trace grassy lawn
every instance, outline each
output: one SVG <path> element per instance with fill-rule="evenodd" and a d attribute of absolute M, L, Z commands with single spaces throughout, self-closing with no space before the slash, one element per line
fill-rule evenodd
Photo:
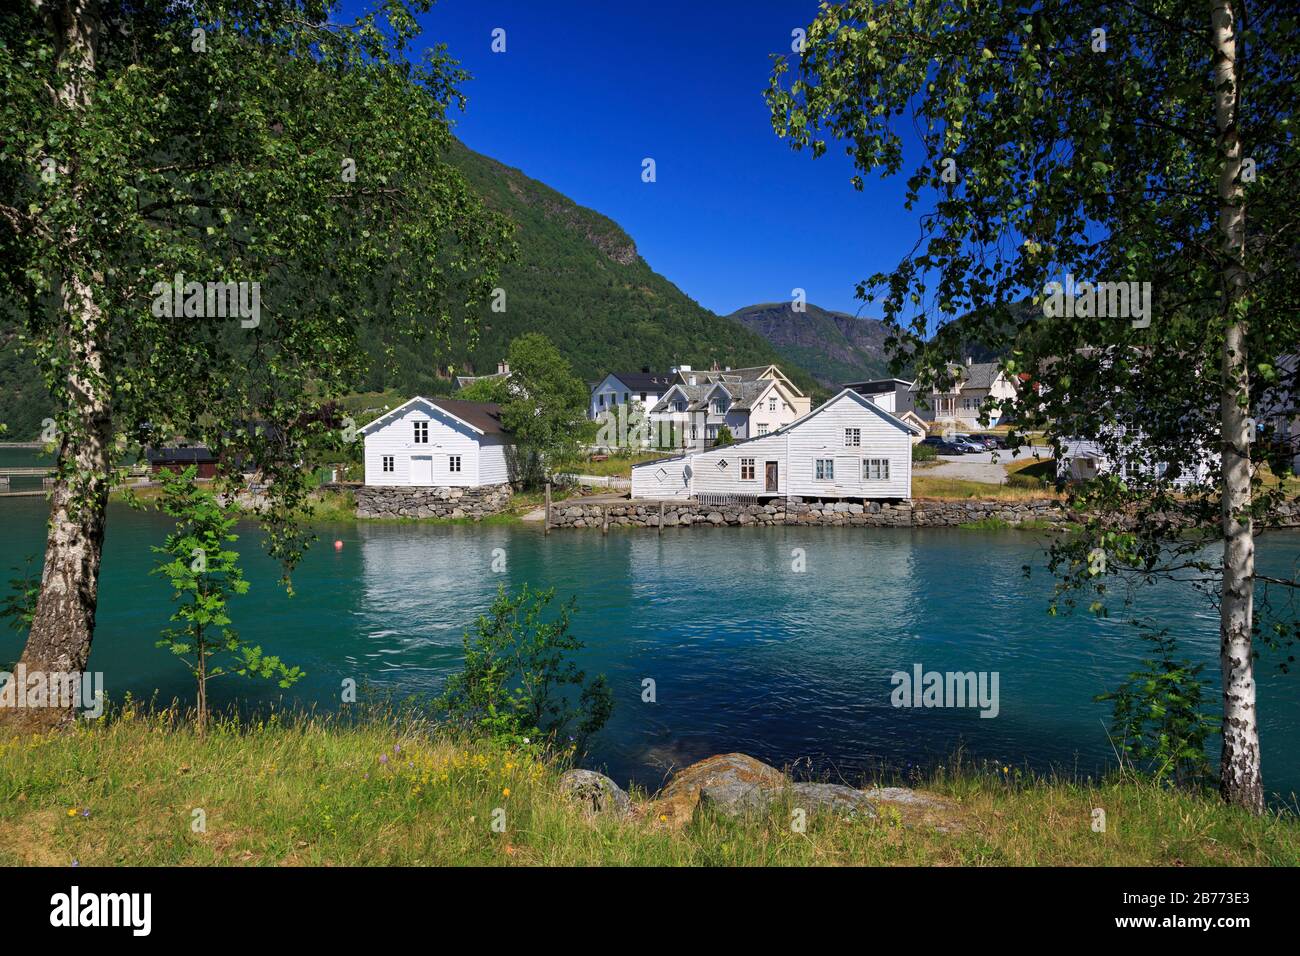
<path fill-rule="evenodd" d="M 913 498 L 955 499 L 1026 500 L 1058 497 L 1051 488 L 1026 488 L 995 484 L 967 479 L 938 477 L 927 475 L 922 472 L 914 472 L 912 480 Z"/>
<path fill-rule="evenodd" d="M 602 477 L 615 477 L 630 478 L 632 466 L 643 462 L 657 460 L 671 456 L 670 452 L 650 451 L 627 456 L 612 455 L 603 461 L 584 460 L 574 463 L 562 470 L 572 473 Z"/>
<path fill-rule="evenodd" d="M 0 738 L 0 864 L 11 865 L 527 865 L 833 865 L 866 864 L 975 865 L 1300 865 L 1300 823 L 1290 814 L 1255 817 L 1222 806 L 1213 797 L 1174 792 L 1131 779 L 1079 784 L 1034 777 L 1008 767 L 938 771 L 924 786 L 953 802 L 947 832 L 886 810 L 875 820 L 813 814 L 804 833 L 792 833 L 788 806 L 740 821 L 699 811 L 683 830 L 670 830 L 642 811 L 627 819 L 589 817 L 558 795 L 558 768 L 530 754 L 459 743 L 430 734 L 427 725 L 382 718 L 347 724 L 324 718 L 270 719 L 247 728 L 220 723 L 203 739 L 168 714 L 134 714 L 129 705 L 121 715 L 73 731 L 31 738 Z M 1091 830 L 1094 807 L 1106 810 L 1106 832 Z M 490 826 L 497 810 L 504 811 L 504 833 Z M 634 806 L 644 812 L 644 796 L 634 794 Z"/>

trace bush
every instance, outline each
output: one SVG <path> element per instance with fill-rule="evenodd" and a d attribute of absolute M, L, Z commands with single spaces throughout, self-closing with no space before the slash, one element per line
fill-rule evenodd
<path fill-rule="evenodd" d="M 918 443 L 913 445 L 911 451 L 911 458 L 913 462 L 934 461 L 937 457 L 937 452 L 933 446 Z"/>
<path fill-rule="evenodd" d="M 590 680 L 567 655 L 586 646 L 569 633 L 570 617 L 577 607 L 573 599 L 561 605 L 552 621 L 542 621 L 542 615 L 553 599 L 555 590 L 531 590 L 526 583 L 515 597 L 500 586 L 488 614 L 478 617 L 474 634 L 464 633 L 465 664 L 462 673 L 451 676 L 438 702 L 452 721 L 471 734 L 487 736 L 507 746 L 559 744 L 558 749 L 584 750 L 586 739 L 604 725 L 612 711 L 612 695 L 603 674 Z"/>
<path fill-rule="evenodd" d="M 1129 761 L 1161 781 L 1170 780 L 1180 786 L 1197 786 L 1209 781 L 1210 769 L 1206 748 L 1207 739 L 1219 729 L 1219 719 L 1207 712 L 1203 701 L 1206 683 L 1202 675 L 1204 664 L 1176 658 L 1176 642 L 1165 629 L 1155 630 L 1142 624 L 1143 638 L 1153 645 L 1153 656 L 1143 660 L 1141 669 L 1131 673 L 1125 683 L 1116 691 L 1096 696 L 1096 701 L 1112 703 L 1112 742 L 1124 760 Z"/>
<path fill-rule="evenodd" d="M 1047 489 L 1048 482 L 1043 478 L 1032 475 L 1017 473 L 1008 476 L 1006 480 L 1007 487 L 1037 490 Z"/>

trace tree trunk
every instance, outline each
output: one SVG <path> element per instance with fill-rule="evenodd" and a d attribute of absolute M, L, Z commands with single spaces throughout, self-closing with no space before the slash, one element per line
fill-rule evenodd
<path fill-rule="evenodd" d="M 63 237 L 65 269 L 61 284 L 62 332 L 68 359 L 67 381 L 71 402 L 59 448 L 56 483 L 52 498 L 41 587 L 29 636 L 20 660 L 29 671 L 77 673 L 85 671 L 93 636 L 106 506 L 112 464 L 110 389 L 106 375 L 105 320 L 92 286 L 100 277 L 83 264 L 90 258 L 79 254 L 77 231 L 71 230 Z M 93 0 L 67 0 L 49 7 L 50 22 L 58 43 L 59 105 L 71 112 L 87 108 L 95 63 L 98 21 Z M 66 723 L 76 715 L 76 701 L 64 701 L 65 706 L 52 706 L 22 713 L 22 723 L 42 727 Z M 62 189 L 75 189 L 76 164 L 66 155 L 58 165 Z"/>
<path fill-rule="evenodd" d="M 207 723 L 206 664 L 206 649 L 201 628 L 196 643 L 198 653 L 197 660 L 197 714 L 198 732 L 201 737 L 205 736 Z"/>
<path fill-rule="evenodd" d="M 1246 290 L 1245 253 L 1245 208 L 1240 177 L 1242 158 L 1237 119 L 1238 95 L 1236 24 L 1231 0 L 1211 0 L 1211 14 L 1216 115 L 1222 164 L 1219 186 L 1219 225 L 1224 266 L 1225 336 L 1222 365 L 1221 420 L 1223 488 L 1222 515 L 1224 537 L 1223 574 L 1220 614 L 1223 721 L 1220 790 L 1225 801 L 1259 813 L 1264 807 L 1252 647 L 1254 568 L 1254 534 L 1248 510 L 1251 503 L 1250 416 L 1245 319 L 1240 307 Z"/>

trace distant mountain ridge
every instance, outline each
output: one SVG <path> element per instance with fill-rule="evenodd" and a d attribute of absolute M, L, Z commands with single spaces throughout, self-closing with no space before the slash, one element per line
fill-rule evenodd
<path fill-rule="evenodd" d="M 820 384 L 833 391 L 848 382 L 889 376 L 888 361 L 884 346 L 886 331 L 882 321 L 870 318 L 859 318 L 847 313 L 829 310 L 808 303 L 805 311 L 795 311 L 792 302 L 755 304 L 737 310 L 726 317 L 760 335 L 770 343 L 787 363 L 805 370 Z"/>

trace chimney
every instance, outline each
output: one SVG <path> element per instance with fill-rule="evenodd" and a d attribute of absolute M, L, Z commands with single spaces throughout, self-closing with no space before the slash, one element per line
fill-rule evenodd
<path fill-rule="evenodd" d="M 967 367 L 971 367 L 973 364 L 973 357 L 967 356 L 966 363 Z"/>
<path fill-rule="evenodd" d="M 510 370 L 507 362 L 503 360 L 498 362 L 498 375 L 508 375 Z"/>

